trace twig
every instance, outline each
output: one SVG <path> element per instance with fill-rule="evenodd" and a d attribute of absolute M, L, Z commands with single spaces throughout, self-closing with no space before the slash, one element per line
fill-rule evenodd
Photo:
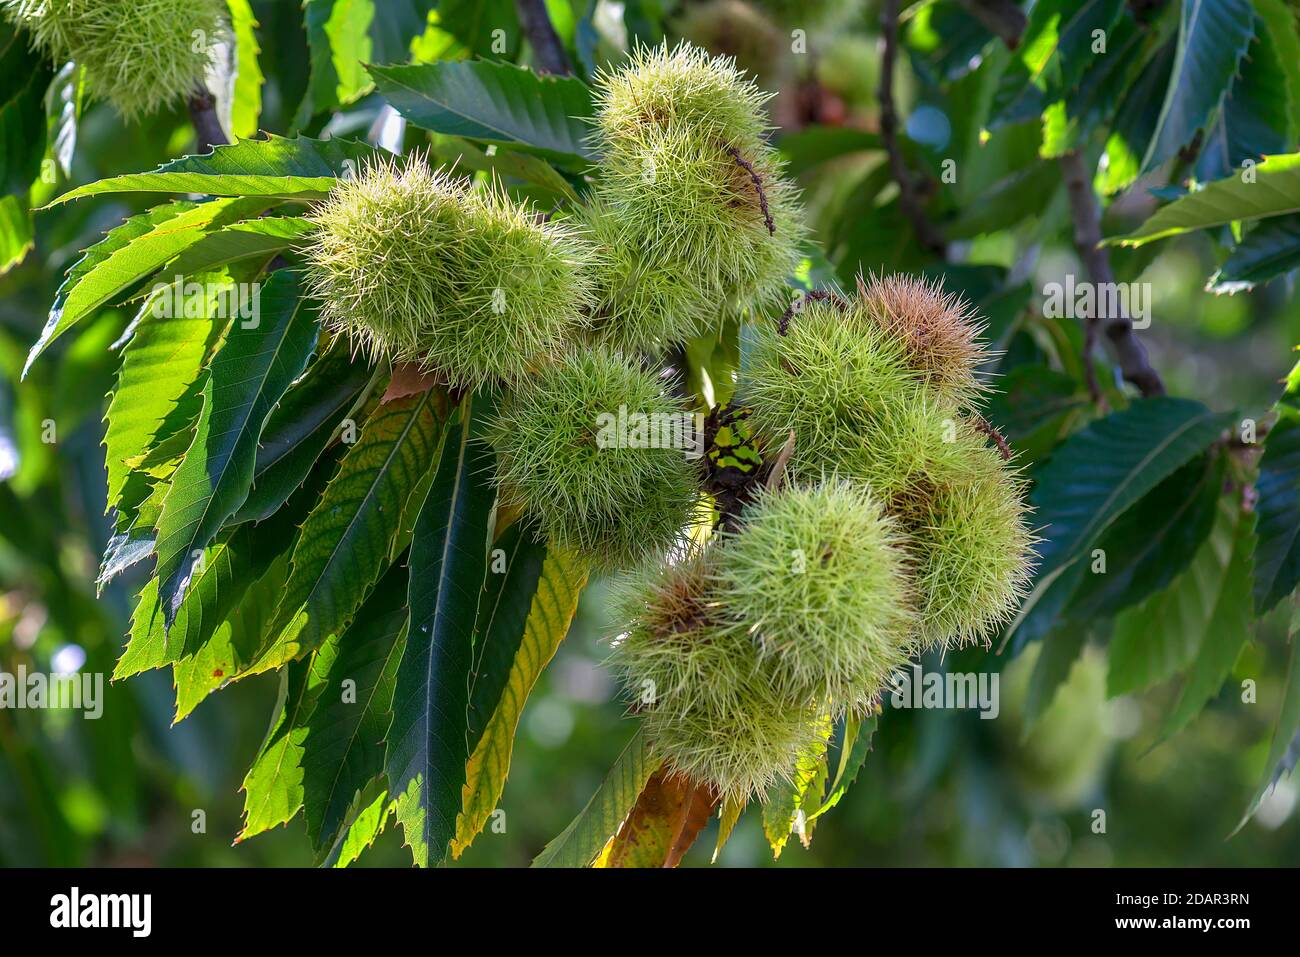
<path fill-rule="evenodd" d="M 1007 48 L 1013 50 L 1017 48 L 1027 24 L 1027 17 L 1013 0 L 960 0 L 961 6 L 988 30 L 1003 41 Z"/>
<path fill-rule="evenodd" d="M 533 51 L 538 73 L 568 75 L 572 72 L 562 44 L 550 20 L 544 0 L 514 0 L 520 25 Z"/>
<path fill-rule="evenodd" d="M 727 148 L 727 152 L 731 155 L 735 162 L 747 172 L 752 182 L 759 201 L 764 220 L 770 235 L 774 237 L 776 229 L 774 221 L 769 209 L 768 201 L 761 176 L 757 172 L 752 163 L 743 158 L 738 148 L 732 146 Z"/>
<path fill-rule="evenodd" d="M 216 114 L 214 96 L 204 87 L 200 86 L 189 99 L 188 106 L 196 138 L 196 152 L 203 153 L 218 145 L 223 145 L 229 142 Z"/>
<path fill-rule="evenodd" d="M 1091 186 L 1091 179 L 1082 151 L 1072 151 L 1060 159 L 1074 226 L 1073 235 L 1075 246 L 1094 286 L 1114 283 L 1114 277 L 1108 251 L 1100 245 L 1102 239 L 1099 206 Z M 1096 343 L 1096 331 L 1099 326 L 1110 342 L 1124 379 L 1138 388 L 1143 396 L 1163 395 L 1166 391 L 1162 379 L 1150 363 L 1145 348 L 1135 335 L 1131 319 L 1125 314 L 1121 302 L 1119 315 L 1092 315 L 1085 318 L 1085 372 L 1090 392 L 1096 400 L 1101 394 L 1092 365 L 1091 347 Z M 1100 310 L 1110 297 L 1098 295 L 1095 299 Z"/>
<path fill-rule="evenodd" d="M 918 184 L 906 164 L 898 138 L 899 121 L 893 98 L 893 75 L 898 46 L 898 0 L 885 0 L 882 12 L 882 37 L 884 46 L 878 92 L 880 111 L 880 134 L 888 156 L 892 175 L 898 184 L 900 208 L 911 223 L 921 246 L 943 259 L 947 253 L 945 241 L 927 217 L 918 192 Z"/>

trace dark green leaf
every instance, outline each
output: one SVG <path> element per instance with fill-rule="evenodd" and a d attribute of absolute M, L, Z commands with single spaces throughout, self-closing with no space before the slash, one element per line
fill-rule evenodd
<path fill-rule="evenodd" d="M 375 147 L 342 139 L 316 140 L 301 136 L 291 139 L 268 134 L 265 139 L 250 139 L 218 147 L 209 154 L 182 157 L 164 164 L 152 172 L 125 174 L 78 187 L 56 198 L 50 206 L 78 198 L 106 193 L 137 192 L 195 193 L 216 196 L 260 196 L 269 199 L 322 199 L 338 177 L 352 174 L 376 154 Z"/>
<path fill-rule="evenodd" d="M 454 834 L 469 753 L 466 734 L 476 609 L 486 570 L 488 522 L 495 497 L 489 478 L 493 454 L 481 435 L 491 406 L 481 395 L 463 403 L 458 422 L 449 427 L 436 475 L 417 518 L 411 547 L 410 610 L 406 650 L 398 672 L 386 763 L 391 792 L 396 796 L 398 818 L 417 866 L 428 867 L 442 862 Z"/>
<path fill-rule="evenodd" d="M 477 61 L 393 66 L 371 66 L 369 70 L 387 101 L 413 124 L 432 131 L 531 151 L 560 163 L 578 167 L 586 166 L 593 155 L 587 144 L 593 110 L 590 92 L 582 82 L 570 77 L 539 76 L 525 68 L 488 61 Z"/>
<path fill-rule="evenodd" d="M 406 501 L 433 459 L 439 426 L 433 394 L 425 392 L 380 405 L 365 424 L 358 442 L 347 452 L 321 498 L 306 519 L 293 554 L 291 574 L 283 594 L 280 611 L 261 653 L 245 675 L 271 670 L 320 646 L 326 638 L 345 628 L 388 563 Z"/>
<path fill-rule="evenodd" d="M 308 721 L 302 761 L 304 776 L 304 803 L 308 834 L 318 851 L 332 843 L 345 822 L 349 808 L 372 779 L 384 773 L 384 736 L 388 728 L 397 667 L 402 658 L 408 613 L 406 606 L 409 574 L 404 566 L 395 564 L 383 578 L 340 640 L 340 651 L 330 667 L 322 694 Z"/>
<path fill-rule="evenodd" d="M 1237 245 L 1207 284 L 1207 291 L 1234 294 L 1267 282 L 1300 266 L 1300 215 L 1293 214 L 1265 220 L 1249 231 Z"/>
<path fill-rule="evenodd" d="M 1285 152 L 1288 148 L 1290 116 L 1286 76 L 1278 59 L 1278 53 L 1262 19 L 1256 18 L 1255 39 L 1241 65 L 1215 122 L 1205 135 L 1196 166 L 1196 177 L 1203 181 L 1215 180 L 1229 175 L 1247 159 L 1258 161 L 1265 155 Z"/>
<path fill-rule="evenodd" d="M 1169 83 L 1153 136 L 1141 166 L 1143 172 L 1150 171 L 1173 157 L 1194 138 L 1198 130 L 1205 128 L 1224 99 L 1253 35 L 1254 12 L 1249 0 L 1183 0 L 1177 50 Z"/>
<path fill-rule="evenodd" d="M 1216 568 L 1212 577 L 1195 582 L 1202 614 L 1189 624 L 1196 643 L 1195 657 L 1188 671 L 1177 702 L 1163 724 L 1158 739 L 1163 741 L 1186 726 L 1218 692 L 1230 674 L 1239 654 L 1250 636 L 1253 624 L 1252 579 L 1254 562 L 1256 514 L 1242 509 L 1234 494 L 1221 499 L 1222 520 L 1206 544 L 1215 551 Z M 1204 566 L 1194 566 L 1198 572 Z"/>
<path fill-rule="evenodd" d="M 1096 549 L 1104 553 L 1104 571 L 1097 571 L 1090 560 L 1090 573 L 1084 576 L 1064 615 L 1082 622 L 1109 617 L 1165 588 L 1190 562 L 1213 525 L 1222 479 L 1221 459 L 1200 457 L 1179 469 L 1118 518 L 1097 543 Z"/>
<path fill-rule="evenodd" d="M 238 522 L 263 520 L 278 509 L 302 483 L 315 463 L 338 433 L 345 416 L 352 410 L 372 376 L 372 372 L 363 362 L 352 362 L 347 343 L 336 343 L 332 349 L 309 367 L 305 375 L 289 389 L 264 426 L 257 453 L 252 487 L 247 498 L 231 521 Z"/>
<path fill-rule="evenodd" d="M 146 300 L 124 353 L 117 380 L 108 408 L 104 441 L 109 505 L 120 509 L 129 474 L 134 470 L 126 462 L 151 450 L 161 442 L 188 429 L 201 410 L 202 379 L 209 353 L 224 329 L 225 321 L 215 320 L 207 292 L 203 292 L 201 308 L 174 310 L 179 314 L 167 316 L 153 314 L 153 299 Z"/>
<path fill-rule="evenodd" d="M 189 581 L 193 560 L 244 502 L 252 485 L 257 444 L 267 417 L 293 381 L 301 374 L 315 347 L 318 330 L 317 316 L 303 295 L 298 277 L 288 269 L 274 273 L 261 292 L 261 308 L 252 308 L 252 319 L 236 317 L 212 363 L 203 391 L 203 405 L 193 441 L 174 476 L 159 521 L 157 541 L 159 593 L 168 625 L 174 618 Z"/>
<path fill-rule="evenodd" d="M 1266 438 L 1264 452 L 1260 460 L 1256 489 L 1258 493 L 1258 545 L 1254 591 L 1257 614 L 1263 615 L 1300 584 L 1300 415 L 1285 406 L 1281 416 Z"/>
<path fill-rule="evenodd" d="M 1001 77 L 991 109 L 990 129 L 1035 118 L 1041 114 L 1053 97 L 1069 90 L 1094 60 L 1091 48 L 1094 30 L 1109 31 L 1124 9 L 1121 0 L 1039 0 L 1030 11 L 1028 22 L 1018 50 L 1018 55 Z"/>
<path fill-rule="evenodd" d="M 525 522 L 516 522 L 494 543 L 477 614 L 478 627 L 475 643 L 475 663 L 473 667 L 467 729 L 467 741 L 472 753 L 497 705 L 524 635 L 525 626 L 546 558 L 546 547 Z"/>
<path fill-rule="evenodd" d="M 19 33 L 7 22 L 0 22 L 0 194 L 24 194 L 37 178 L 45 148 L 46 128 L 43 99 L 52 74 L 45 58 L 31 50 L 25 36 Z"/>
<path fill-rule="evenodd" d="M 1205 449 L 1228 426 L 1229 416 L 1214 413 L 1196 401 L 1161 397 L 1136 401 L 1128 409 L 1112 414 L 1088 426 L 1068 439 L 1038 473 L 1031 500 L 1043 529 L 1034 586 L 1006 633 L 1008 639 L 1014 635 L 1016 651 L 1049 632 L 1088 568 L 1089 552 L 1107 525 L 1167 477 Z"/>

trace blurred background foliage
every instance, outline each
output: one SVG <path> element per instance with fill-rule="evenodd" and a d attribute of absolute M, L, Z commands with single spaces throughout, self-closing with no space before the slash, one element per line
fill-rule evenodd
<path fill-rule="evenodd" d="M 1024 720 L 1033 654 L 1014 661 L 976 649 L 926 669 L 1005 670 L 999 720 L 983 721 L 975 712 L 885 710 L 866 766 L 835 812 L 819 820 L 809 849 L 792 840 L 775 865 L 1268 865 L 1300 862 L 1295 780 L 1284 778 L 1253 819 L 1228 841 L 1262 774 L 1286 674 L 1289 599 L 1263 619 L 1224 690 L 1184 732 L 1151 748 L 1173 690 L 1107 698 L 1105 655 L 1085 649 L 1047 713 L 1029 729 Z M 42 672 L 69 661 L 90 672 L 111 673 L 144 571 L 123 574 L 96 601 L 94 575 L 111 527 L 105 512 L 101 416 L 118 362 L 111 347 L 130 319 L 126 309 L 106 309 L 20 382 L 21 367 L 66 268 L 105 230 L 151 202 L 118 194 L 35 215 L 34 252 L 0 278 L 0 668 Z M 277 681 L 268 676 L 235 685 L 172 727 L 172 687 L 164 671 L 109 686 L 101 721 L 58 710 L 0 710 L 0 865 L 301 865 L 312 856 L 299 822 L 234 847 L 242 803 L 238 788 L 274 707 Z M 983 130 L 988 98 L 1010 54 L 961 3 L 940 0 L 907 7 L 896 93 L 910 161 L 932 171 L 941 193 L 928 199 L 951 244 L 945 280 L 977 302 L 1005 354 L 997 371 L 1013 382 L 1018 366 L 1051 367 L 1057 378 L 990 412 L 995 421 L 1030 424 L 1012 436 L 1021 452 L 1048 451 L 1088 402 L 1076 366 L 1081 337 L 1077 323 L 1044 319 L 1038 289 L 1080 271 L 1058 165 L 1038 160 L 1042 133 L 1036 121 Z M 552 0 L 547 5 L 571 56 L 584 72 L 616 58 L 631 40 L 683 37 L 739 59 L 772 92 L 775 135 L 801 184 L 825 256 L 809 263 L 815 275 L 849 284 L 857 271 L 934 268 L 901 212 L 879 136 L 880 3 L 725 0 Z M 1141 336 L 1170 391 L 1261 418 L 1276 398 L 1300 334 L 1294 272 L 1233 296 L 1204 290 L 1231 237 L 1201 231 L 1112 254 L 1118 278 L 1151 282 L 1155 321 Z M 603 583 L 585 592 L 572 631 L 532 695 L 521 723 L 502 812 L 456 866 L 525 865 L 584 805 L 633 731 L 603 661 L 616 624 L 607 618 Z M 337 91 L 342 102 L 299 108 L 311 88 L 311 49 L 297 2 L 254 2 L 264 76 L 260 128 L 282 134 L 364 135 L 380 114 L 376 96 L 364 89 Z M 177 111 L 125 126 L 107 105 L 90 103 L 79 114 L 69 184 L 153 167 L 193 146 L 189 116 Z M 410 45 L 416 59 L 519 55 L 519 28 L 509 0 L 400 0 L 380 18 L 422 18 L 428 27 Z M 1105 212 L 1105 233 L 1126 233 L 1154 212 L 1164 180 L 1153 177 L 1124 192 Z M 759 815 L 751 808 L 719 858 L 727 865 L 771 865 Z M 359 866 L 408 864 L 397 828 L 389 828 Z M 685 860 L 702 865 L 712 856 L 715 820 Z M 1239 702 L 1239 683 L 1257 680 L 1257 705 Z M 56 188 L 38 181 L 30 200 L 38 207 Z M 948 158 L 962 171 L 951 185 L 940 174 Z M 1105 809 L 1105 834 L 1094 833 L 1095 809 Z M 505 30 L 507 50 L 492 48 L 496 28 Z"/>

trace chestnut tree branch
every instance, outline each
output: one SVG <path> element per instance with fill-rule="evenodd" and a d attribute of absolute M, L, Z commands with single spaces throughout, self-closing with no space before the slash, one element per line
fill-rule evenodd
<path fill-rule="evenodd" d="M 572 72 L 562 44 L 549 17 L 544 0 L 514 0 L 520 25 L 533 51 L 537 72 L 546 74 L 567 75 Z"/>
<path fill-rule="evenodd" d="M 1060 161 L 1073 222 L 1074 243 L 1091 282 L 1097 286 L 1115 282 L 1107 248 L 1100 245 L 1102 239 L 1099 204 L 1092 188 L 1090 172 L 1082 152 L 1077 150 L 1066 154 Z M 1109 341 L 1124 379 L 1136 387 L 1143 396 L 1164 395 L 1166 390 L 1160 375 L 1151 365 L 1145 348 L 1134 333 L 1132 322 L 1120 305 L 1118 315 L 1092 315 L 1085 319 L 1085 367 L 1089 388 L 1096 398 L 1100 393 L 1092 366 L 1091 348 L 1096 343 L 1098 328 Z M 1097 295 L 1099 313 L 1113 297 Z"/>
<path fill-rule="evenodd" d="M 217 116 L 215 106 L 215 98 L 205 87 L 199 86 L 188 100 L 188 107 L 196 138 L 196 152 L 203 153 L 218 145 L 223 145 L 229 142 Z"/>
<path fill-rule="evenodd" d="M 911 223 L 921 246 L 943 259 L 946 255 L 946 242 L 926 215 L 919 191 L 918 182 L 907 167 L 898 138 L 899 120 L 893 98 L 893 76 L 898 47 L 898 26 L 899 0 L 885 0 L 881 14 L 883 47 L 878 94 L 880 110 L 880 135 L 888 156 L 892 176 L 898 184 L 900 208 Z"/>

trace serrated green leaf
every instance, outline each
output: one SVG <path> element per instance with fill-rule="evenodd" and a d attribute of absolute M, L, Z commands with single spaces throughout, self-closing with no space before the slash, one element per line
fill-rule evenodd
<path fill-rule="evenodd" d="M 370 847 L 383 831 L 395 809 L 386 789 L 379 787 L 374 795 L 366 795 L 359 799 L 353 811 L 349 813 L 349 822 L 339 835 L 328 853 L 321 861 L 321 867 L 345 868 L 357 860 L 361 853 Z"/>
<path fill-rule="evenodd" d="M 1258 549 L 1256 555 L 1254 594 L 1257 615 L 1265 614 L 1300 585 L 1300 415 L 1284 407 L 1282 414 L 1265 439 L 1264 452 L 1259 462 L 1259 474 L 1255 484 L 1258 495 Z"/>
<path fill-rule="evenodd" d="M 202 375 L 209 354 L 225 327 L 225 321 L 216 321 L 205 283 L 199 308 L 179 308 L 175 316 L 153 315 L 153 297 L 146 300 L 134 324 L 105 417 L 106 426 L 104 442 L 108 505 L 119 509 L 132 503 L 122 501 L 129 474 L 135 470 L 126 462 L 151 450 L 160 442 L 187 429 L 201 410 Z"/>
<path fill-rule="evenodd" d="M 454 857 L 459 857 L 488 822 L 503 792 L 510 765 L 514 737 L 526 703 L 537 680 L 568 631 L 588 575 L 588 565 L 579 557 L 552 546 L 547 551 L 540 578 L 532 578 L 530 568 L 522 570 L 522 588 L 533 582 L 531 601 L 526 620 L 518 624 L 520 637 L 514 641 L 517 649 L 491 714 L 468 759 L 452 851 Z M 484 638 L 485 642 L 511 643 L 501 632 L 516 625 L 513 621 L 502 623 L 499 611 Z M 492 675 L 481 670 L 474 691 Z"/>
<path fill-rule="evenodd" d="M 873 714 L 862 720 L 852 716 L 846 719 L 844 736 L 836 772 L 822 805 L 810 815 L 810 820 L 815 819 L 837 805 L 849 788 L 853 784 L 872 749 L 872 743 L 878 720 L 877 715 Z"/>
<path fill-rule="evenodd" d="M 259 641 L 279 605 L 289 566 L 287 551 L 275 555 L 274 550 L 285 538 L 263 535 L 260 529 L 248 551 L 231 551 L 230 558 L 233 569 L 234 601 L 222 594 L 223 608 L 218 611 L 221 616 L 212 630 L 188 636 L 179 656 L 171 663 L 176 702 L 173 723 L 182 721 L 205 699 L 239 674 L 257 650 Z M 182 613 L 194 599 L 192 591 L 182 606 Z M 237 544 L 241 539 L 238 531 L 233 537 Z M 173 631 L 181 625 L 179 615 Z"/>
<path fill-rule="evenodd" d="M 588 166 L 594 156 L 587 143 L 593 109 L 590 91 L 581 81 L 570 77 L 539 76 L 526 68 L 488 61 L 446 62 L 369 68 L 379 90 L 392 107 L 417 126 L 440 133 L 522 149 L 574 167 Z"/>
<path fill-rule="evenodd" d="M 1221 499 L 1221 534 L 1211 536 L 1207 544 L 1216 552 L 1212 578 L 1198 582 L 1202 614 L 1188 624 L 1196 638 L 1195 656 L 1188 670 L 1177 701 L 1162 726 L 1157 743 L 1164 741 L 1185 727 L 1219 691 L 1232 669 L 1251 632 L 1253 623 L 1252 580 L 1254 565 L 1256 514 L 1243 510 L 1235 494 Z"/>
<path fill-rule="evenodd" d="M 1277 58 L 1285 76 L 1286 97 L 1289 105 L 1288 141 L 1294 141 L 1300 134 L 1300 26 L 1297 22 L 1296 14 L 1286 0 L 1254 0 L 1254 6 L 1258 15 L 1264 20 L 1269 39 L 1276 52 Z"/>
<path fill-rule="evenodd" d="M 1152 138 L 1141 166 L 1142 172 L 1150 171 L 1175 155 L 1193 139 L 1198 130 L 1203 129 L 1220 106 L 1253 36 L 1254 14 L 1249 0 L 1183 0 L 1177 49 L 1168 87 Z"/>
<path fill-rule="evenodd" d="M 1034 583 L 1017 616 L 1006 631 L 1004 641 L 1013 638 L 1015 652 L 1049 632 L 1090 565 L 1088 551 L 1111 522 L 1171 474 L 1200 453 L 1228 427 L 1231 416 L 1212 412 L 1197 401 L 1159 397 L 1137 400 L 1128 408 L 1099 420 L 1067 439 L 1039 471 L 1031 498 L 1036 520 L 1043 526 Z"/>
<path fill-rule="evenodd" d="M 1287 215 L 1264 220 L 1250 230 L 1234 248 L 1217 272 L 1209 280 L 1206 290 L 1218 294 L 1234 294 L 1268 282 L 1300 266 L 1300 215 Z"/>
<path fill-rule="evenodd" d="M 1285 152 L 1289 146 L 1290 104 L 1288 100 L 1287 79 L 1278 58 L 1278 52 L 1262 19 L 1255 18 L 1254 40 L 1235 77 L 1214 123 L 1205 132 L 1196 165 L 1196 177 L 1202 181 L 1215 180 L 1229 175 L 1248 159 L 1257 161 L 1265 155 Z"/>
<path fill-rule="evenodd" d="M 237 223 L 206 233 L 168 265 L 168 271 L 173 275 L 188 276 L 232 263 L 246 260 L 267 259 L 289 248 L 312 232 L 315 227 L 307 220 L 297 217 L 274 217 L 268 216 Z"/>
<path fill-rule="evenodd" d="M 364 363 L 353 361 L 346 343 L 337 342 L 331 350 L 311 365 L 301 379 L 290 388 L 265 424 L 257 451 L 252 488 L 243 504 L 232 519 L 233 523 L 264 520 L 278 509 L 302 483 L 314 465 L 334 438 L 371 378 L 372 372 Z"/>
<path fill-rule="evenodd" d="M 1134 231 L 1125 235 L 1106 239 L 1103 244 L 1140 246 L 1158 239 L 1199 229 L 1300 212 L 1300 153 L 1267 157 L 1250 171 L 1207 184 L 1199 191 L 1187 194 L 1161 208 Z"/>
<path fill-rule="evenodd" d="M 238 536 L 233 550 L 231 540 L 220 541 L 203 549 L 188 593 L 171 625 L 170 642 L 164 628 L 163 610 L 159 598 L 157 577 L 151 578 L 142 590 L 133 614 L 128 643 L 114 671 L 114 681 L 148 670 L 162 667 L 180 657 L 186 648 L 200 648 L 235 606 L 249 580 L 236 573 L 235 554 L 247 547 L 247 536 Z"/>
<path fill-rule="evenodd" d="M 515 521 L 493 544 L 477 614 L 474 661 L 468 716 L 467 740 L 472 753 L 497 708 L 519 651 L 545 566 L 547 551 L 545 542 L 526 521 Z"/>
<path fill-rule="evenodd" d="M 1165 588 L 1188 565 L 1213 525 L 1222 481 L 1221 458 L 1203 456 L 1183 466 L 1115 520 L 1095 546 L 1104 555 L 1105 565 L 1094 571 L 1091 556 L 1088 570 L 1065 612 L 1066 617 L 1084 622 L 1097 618 L 1107 618 Z"/>
<path fill-rule="evenodd" d="M 827 745 L 832 728 L 829 717 L 823 717 L 818 724 L 819 746 L 799 755 L 790 780 L 778 782 L 768 793 L 762 807 L 763 828 L 775 859 L 779 858 L 796 824 L 805 802 L 811 799 L 820 805 L 821 795 L 810 798 L 813 786 L 820 778 L 823 782 L 827 758 Z"/>
<path fill-rule="evenodd" d="M 374 0 L 304 0 L 304 21 L 310 58 L 308 85 L 295 122 L 297 126 L 305 126 L 314 116 L 351 103 L 371 88 L 371 81 L 363 66 L 372 59 L 372 45 L 369 31 L 376 14 Z"/>
<path fill-rule="evenodd" d="M 437 471 L 416 521 L 411 547 L 410 613 L 406 650 L 398 674 L 385 764 L 392 793 L 397 797 L 397 815 L 416 865 L 426 867 L 442 863 L 454 834 L 469 753 L 466 736 L 476 611 L 487 565 L 488 521 L 496 495 L 488 478 L 494 458 L 483 434 L 493 406 L 489 398 L 481 394 L 462 402 L 457 422 L 449 425 Z"/>
<path fill-rule="evenodd" d="M 324 198 L 337 177 L 348 175 L 380 152 L 367 144 L 342 139 L 316 140 L 301 136 L 291 139 L 268 134 L 265 139 L 247 139 L 216 147 L 210 154 L 187 156 L 167 162 L 152 172 L 127 174 L 93 182 L 69 191 L 54 199 L 46 208 L 75 199 L 107 193 L 140 192 L 195 193 L 212 196 L 259 196 L 269 200 L 311 200 Z"/>
<path fill-rule="evenodd" d="M 271 670 L 312 650 L 346 626 L 387 564 L 406 501 L 432 460 L 439 430 L 433 396 L 427 392 L 382 404 L 364 425 L 358 442 L 348 450 L 319 502 L 307 517 L 292 557 L 292 570 L 283 595 L 281 611 L 268 634 L 264 648 L 244 675 Z"/>
<path fill-rule="evenodd" d="M 257 444 L 267 417 L 293 381 L 301 374 L 315 348 L 319 322 L 294 273 L 283 269 L 273 274 L 261 291 L 261 307 L 250 320 L 236 319 L 213 360 L 203 390 L 203 406 L 192 443 L 173 477 L 159 522 L 157 540 L 159 595 L 167 624 L 174 618 L 187 587 L 194 555 L 206 546 L 245 500 L 252 485 Z"/>
<path fill-rule="evenodd" d="M 348 812 L 370 781 L 384 773 L 384 737 L 391 719 L 391 707 L 397 667 L 403 656 L 407 618 L 408 575 L 405 566 L 394 565 L 378 585 L 340 641 L 340 651 L 327 674 L 326 685 L 308 721 L 303 756 L 305 817 L 309 836 L 318 851 L 331 846 L 345 823 Z"/>
<path fill-rule="evenodd" d="M 303 748 L 308 731 L 307 722 L 325 686 L 329 669 L 339 650 L 338 637 L 332 637 L 303 660 L 291 662 L 281 675 L 281 688 L 276 710 L 276 718 L 240 788 L 245 792 L 244 825 L 236 839 L 237 843 L 292 820 L 303 806 L 304 791 Z"/>
<path fill-rule="evenodd" d="M 532 862 L 532 867 L 557 867 L 580 868 L 589 866 L 626 818 L 651 776 L 661 765 L 650 756 L 643 730 L 639 727 L 590 801 L 564 831 L 551 841 Z"/>
<path fill-rule="evenodd" d="M 711 863 L 716 863 L 720 854 L 728 841 L 746 806 L 747 802 L 733 798 L 724 799 L 720 812 L 719 828 Z"/>
<path fill-rule="evenodd" d="M 266 208 L 264 200 L 232 198 L 200 203 L 181 201 L 172 202 L 132 217 L 111 231 L 73 266 L 57 292 L 45 326 L 29 353 L 23 372 L 24 377 L 38 356 L 54 341 L 75 324 L 152 274 L 169 260 L 199 240 L 206 230 L 254 215 Z"/>

